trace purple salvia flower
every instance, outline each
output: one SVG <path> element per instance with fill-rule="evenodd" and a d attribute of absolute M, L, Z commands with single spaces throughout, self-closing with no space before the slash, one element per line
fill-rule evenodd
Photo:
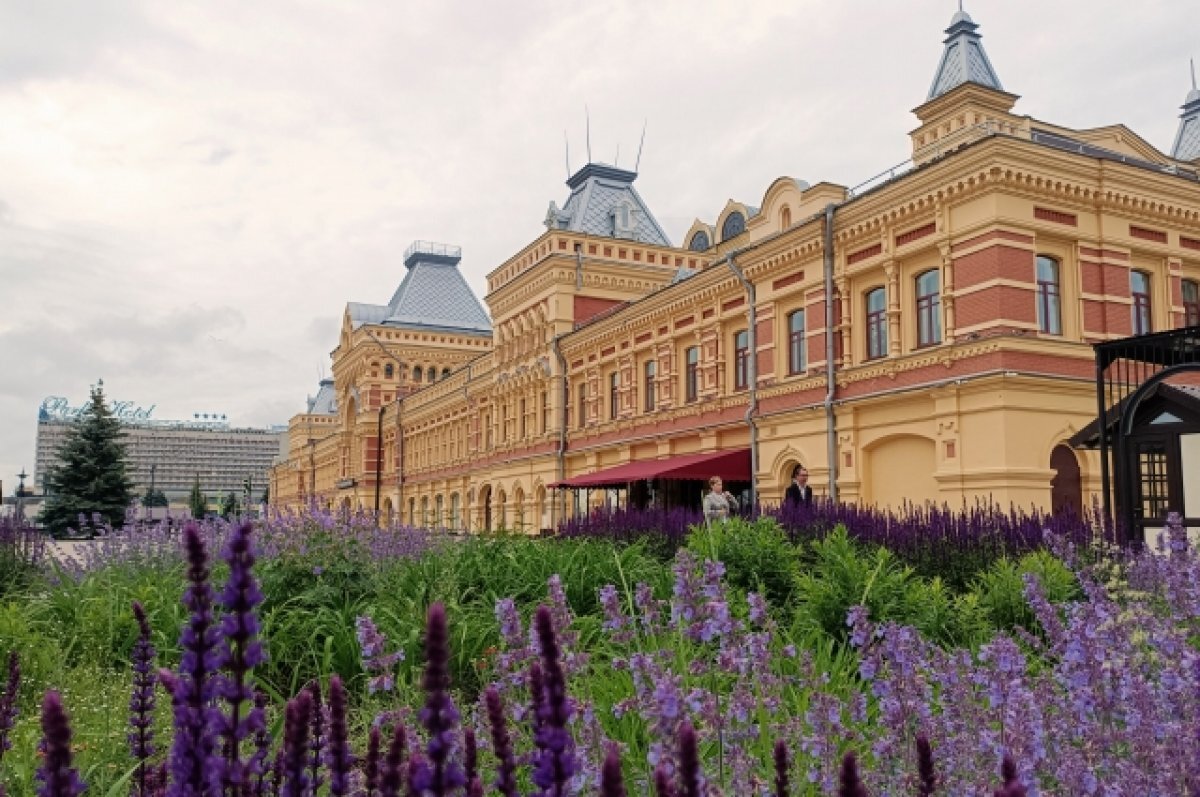
<path fill-rule="evenodd" d="M 609 745 L 602 767 L 601 776 L 600 797 L 628 797 L 624 784 L 620 758 L 616 745 Z"/>
<path fill-rule="evenodd" d="M 309 749 L 309 732 L 312 709 L 312 700 L 310 690 L 304 689 L 287 704 L 281 765 L 280 792 L 281 797 L 306 797 L 311 794 L 310 780 L 307 768 Z"/>
<path fill-rule="evenodd" d="M 541 663 L 536 660 L 530 663 L 528 675 L 528 684 L 530 696 L 530 728 L 535 737 L 540 730 L 544 720 L 544 712 L 545 690 L 544 675 Z"/>
<path fill-rule="evenodd" d="M 210 706 L 215 692 L 214 676 L 219 635 L 212 613 L 213 596 L 209 581 L 208 557 L 197 523 L 187 523 L 183 529 L 184 546 L 187 563 L 186 577 L 189 583 L 182 601 L 191 614 L 181 633 L 180 645 L 182 653 L 173 699 L 175 735 L 170 756 L 172 774 L 169 797 L 199 797 L 210 793 L 207 781 L 215 770 L 219 772 L 220 768 L 211 766 L 215 744 Z"/>
<path fill-rule="evenodd" d="M 414 751 L 408 762 L 407 771 L 407 788 L 404 797 L 424 797 L 427 791 L 419 784 L 427 778 L 428 766 L 421 755 L 419 749 Z M 442 795 L 435 795 L 435 797 L 445 797 Z"/>
<path fill-rule="evenodd" d="M 403 724 L 397 723 L 394 729 L 392 739 L 382 765 L 380 781 L 380 791 L 381 797 L 400 797 L 400 791 L 405 781 L 404 772 L 404 759 L 407 747 L 407 737 Z"/>
<path fill-rule="evenodd" d="M 271 743 L 271 737 L 264 721 L 255 731 L 253 736 L 254 752 L 249 761 L 245 770 L 250 787 L 250 797 L 267 797 L 269 759 Z M 263 691 L 256 689 L 254 693 L 254 708 L 265 718 L 268 701 L 267 695 Z"/>
<path fill-rule="evenodd" d="M 661 763 L 655 768 L 653 779 L 654 779 L 655 797 L 677 797 L 677 794 L 672 784 L 670 776 L 666 768 L 665 764 Z"/>
<path fill-rule="evenodd" d="M 322 695 L 319 681 L 315 680 L 308 684 L 306 689 L 311 699 L 309 711 L 309 721 L 310 725 L 308 766 L 309 770 L 309 787 L 312 794 L 316 794 L 319 788 L 323 784 L 322 763 L 324 755 L 325 739 L 325 714 L 322 702 Z"/>
<path fill-rule="evenodd" d="M 14 650 L 9 652 L 7 660 L 7 676 L 3 691 L 0 691 L 0 760 L 2 760 L 5 752 L 12 747 L 9 735 L 18 713 L 17 698 L 20 682 L 20 667 L 18 653 Z"/>
<path fill-rule="evenodd" d="M 679 771 L 679 797 L 701 797 L 703 790 L 696 733 L 690 722 L 685 721 L 680 725 L 678 737 Z"/>
<path fill-rule="evenodd" d="M 39 786 L 37 791 L 38 797 L 76 797 L 86 789 L 72 765 L 71 741 L 72 731 L 59 694 L 52 690 L 47 692 L 43 701 L 41 721 L 43 735 L 41 748 L 44 758 L 36 776 Z"/>
<path fill-rule="evenodd" d="M 1027 797 L 1027 790 L 1019 779 L 1016 765 L 1011 756 L 1006 754 L 1002 761 L 1001 769 L 1002 785 L 994 793 L 994 797 Z"/>
<path fill-rule="evenodd" d="M 381 734 L 378 726 L 373 724 L 369 729 L 368 746 L 363 770 L 365 797 L 378 797 L 380 781 Z"/>
<path fill-rule="evenodd" d="M 253 573 L 255 554 L 251 536 L 252 526 L 247 522 L 236 526 L 223 551 L 223 557 L 229 567 L 229 577 L 219 599 L 224 612 L 220 624 L 222 640 L 217 656 L 218 667 L 223 671 L 216 682 L 218 693 L 225 705 L 225 712 L 217 714 L 223 769 L 220 780 L 222 790 L 228 795 L 236 795 L 247 781 L 246 766 L 241 754 L 242 743 L 265 725 L 265 713 L 254 705 L 254 691 L 251 681 L 253 669 L 266 659 L 258 636 L 260 627 L 256 609 L 264 599 Z M 241 712 L 248 706 L 245 716 Z"/>
<path fill-rule="evenodd" d="M 495 791 L 502 797 L 517 797 L 516 768 L 512 743 L 508 730 L 506 717 L 501 697 L 495 687 L 488 687 L 484 695 L 491 736 L 493 753 L 497 759 L 497 775 L 494 784 Z"/>
<path fill-rule="evenodd" d="M 573 709 L 566 692 L 566 685 L 555 628 L 555 619 L 550 609 L 539 605 L 535 615 L 535 626 L 540 644 L 544 682 L 539 727 L 535 735 L 535 743 L 539 750 L 532 779 L 547 797 L 563 797 L 577 769 L 574 751 L 574 742 L 568 726 Z"/>
<path fill-rule="evenodd" d="M 326 751 L 326 761 L 329 772 L 330 796 L 339 797 L 350 793 L 350 773 L 353 763 L 353 757 L 350 750 L 347 720 L 347 696 L 340 676 L 334 674 L 330 676 L 329 695 L 330 723 L 328 745 Z"/>
<path fill-rule="evenodd" d="M 926 735 L 920 733 L 916 740 L 918 767 L 918 797 L 932 797 L 936 789 L 937 781 L 934 765 L 931 745 Z"/>
<path fill-rule="evenodd" d="M 426 702 L 419 716 L 429 738 L 426 748 L 428 760 L 417 771 L 411 785 L 421 791 L 428 791 L 437 797 L 454 793 L 467 782 L 461 767 L 454 757 L 459 714 L 449 693 L 450 686 L 448 633 L 445 609 L 441 603 L 434 603 L 428 611 L 425 643 L 426 665 L 423 680 L 423 687 L 426 693 Z"/>
<path fill-rule="evenodd" d="M 483 797 L 483 789 L 482 782 L 478 774 L 477 743 L 475 732 L 472 728 L 466 727 L 463 733 L 464 761 L 464 768 L 467 785 L 467 797 Z"/>
<path fill-rule="evenodd" d="M 852 752 L 847 752 L 843 758 L 840 774 L 840 781 L 838 791 L 838 797 L 870 797 L 859 776 L 856 755 Z"/>
<path fill-rule="evenodd" d="M 775 786 L 774 797 L 789 797 L 790 793 L 789 780 L 789 765 L 788 748 L 783 739 L 778 739 L 775 744 L 773 757 L 775 773 Z"/>
<path fill-rule="evenodd" d="M 363 669 L 370 676 L 368 680 L 368 691 L 372 694 L 379 692 L 390 692 L 394 687 L 394 667 L 405 658 L 402 649 L 391 653 L 387 652 L 388 639 L 377 627 L 370 617 L 360 615 L 356 620 L 356 637 L 359 645 Z"/>
<path fill-rule="evenodd" d="M 153 743 L 153 727 L 155 702 L 156 675 L 154 667 L 156 652 L 151 641 L 151 632 L 144 609 L 140 603 L 134 601 L 132 608 L 139 627 L 139 636 L 132 653 L 132 666 L 134 671 L 133 686 L 129 705 L 131 730 L 128 737 L 131 754 L 137 764 L 133 779 L 133 793 L 139 797 L 148 797 L 147 777 L 149 760 L 155 751 Z"/>

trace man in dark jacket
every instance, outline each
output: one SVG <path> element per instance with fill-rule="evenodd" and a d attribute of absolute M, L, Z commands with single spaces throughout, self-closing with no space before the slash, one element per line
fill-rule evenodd
<path fill-rule="evenodd" d="M 785 495 L 785 503 L 792 507 L 799 508 L 800 506 L 811 507 L 812 501 L 812 489 L 808 484 L 808 472 L 801 464 L 797 464 L 793 470 L 792 482 L 787 488 Z"/>

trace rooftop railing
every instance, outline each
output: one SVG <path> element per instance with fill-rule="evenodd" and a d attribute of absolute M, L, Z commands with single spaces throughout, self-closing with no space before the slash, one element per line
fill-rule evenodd
<path fill-rule="evenodd" d="M 403 260 L 408 261 L 410 257 L 416 254 L 422 254 L 453 258 L 461 258 L 462 250 L 460 246 L 439 243 L 430 241 L 416 240 L 404 251 Z"/>

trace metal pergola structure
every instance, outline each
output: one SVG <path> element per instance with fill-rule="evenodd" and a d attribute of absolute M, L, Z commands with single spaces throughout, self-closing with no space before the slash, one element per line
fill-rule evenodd
<path fill-rule="evenodd" d="M 1104 517 L 1123 521 L 1126 533 L 1132 535 L 1135 527 L 1134 484 L 1137 474 L 1130 472 L 1126 443 L 1139 406 L 1155 387 L 1169 378 L 1187 371 L 1200 371 L 1200 325 L 1103 342 L 1095 345 L 1098 445 L 1100 456 Z"/>

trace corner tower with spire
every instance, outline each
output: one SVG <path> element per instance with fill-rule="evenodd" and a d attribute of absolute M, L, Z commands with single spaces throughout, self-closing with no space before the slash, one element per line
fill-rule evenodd
<path fill-rule="evenodd" d="M 960 5 L 945 32 L 944 47 L 925 102 L 914 110 L 922 125 L 911 133 L 914 161 L 921 164 L 978 138 L 979 133 L 990 129 L 1002 132 L 1014 132 L 1022 126 L 1023 120 L 1011 113 L 1018 96 L 1005 91 L 983 45 L 978 26 Z"/>
<path fill-rule="evenodd" d="M 1200 161 L 1200 90 L 1197 86 L 1197 81 L 1194 58 L 1191 63 L 1191 81 L 1192 87 L 1184 102 L 1179 126 L 1171 152 L 1171 157 L 1183 161 Z"/>

